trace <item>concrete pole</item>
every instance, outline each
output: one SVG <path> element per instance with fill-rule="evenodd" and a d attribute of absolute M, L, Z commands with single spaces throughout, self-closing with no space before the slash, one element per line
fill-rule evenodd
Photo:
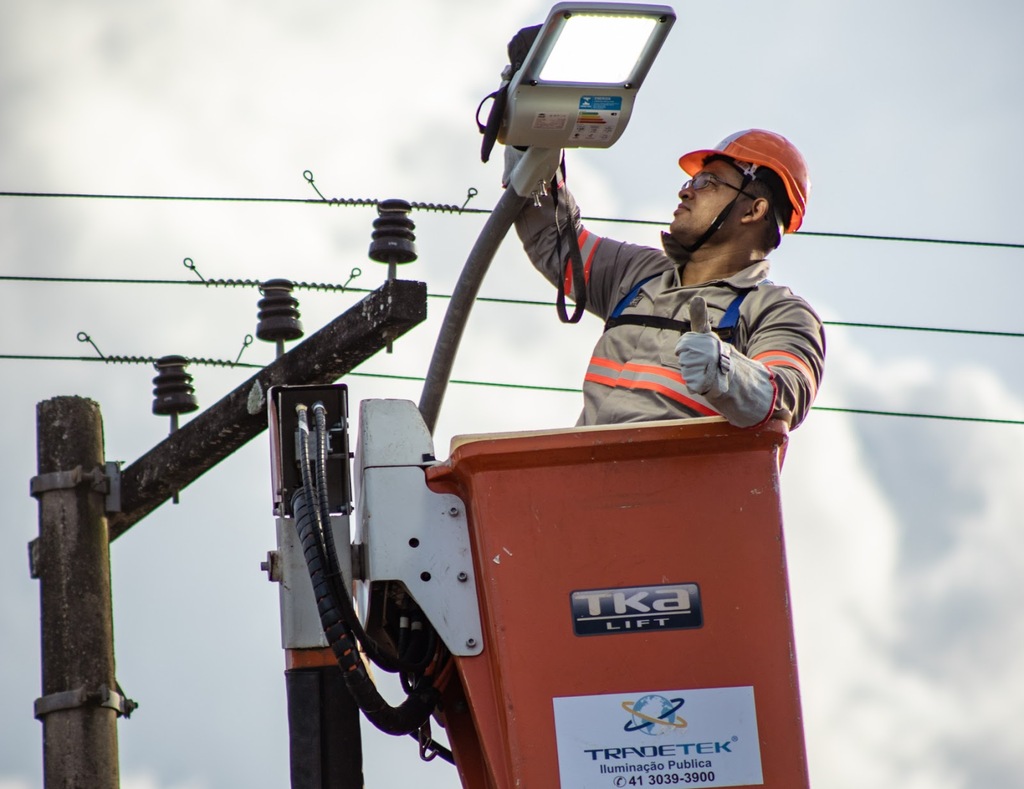
<path fill-rule="evenodd" d="M 36 703 L 36 715 L 43 723 L 44 786 L 48 789 L 117 789 L 119 781 L 116 717 L 117 686 L 115 680 L 108 527 L 105 511 L 103 426 L 98 403 L 79 397 L 57 397 L 37 404 L 38 477 L 32 480 L 32 491 L 39 501 L 39 539 L 34 545 L 33 573 L 40 580 L 42 696 Z"/>

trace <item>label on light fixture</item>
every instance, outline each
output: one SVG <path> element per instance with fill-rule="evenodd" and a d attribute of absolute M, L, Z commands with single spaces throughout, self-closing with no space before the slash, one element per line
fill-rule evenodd
<path fill-rule="evenodd" d="M 604 96 L 590 95 L 585 95 L 580 98 L 579 110 L 611 111 L 618 112 L 622 110 L 622 97 L 613 95 Z"/>
<path fill-rule="evenodd" d="M 583 95 L 579 103 L 579 109 L 571 136 L 571 140 L 575 142 L 607 142 L 612 140 L 621 117 L 622 101 L 621 96 L 609 96 Z"/>
<path fill-rule="evenodd" d="M 569 120 L 569 115 L 562 113 L 539 112 L 535 115 L 532 128 L 536 130 L 547 130 L 552 131 L 565 129 Z"/>

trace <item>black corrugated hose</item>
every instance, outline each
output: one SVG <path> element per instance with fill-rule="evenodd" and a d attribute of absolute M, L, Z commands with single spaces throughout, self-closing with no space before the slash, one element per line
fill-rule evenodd
<path fill-rule="evenodd" d="M 365 670 L 359 655 L 353 635 L 336 602 L 336 595 L 330 587 L 314 516 L 308 501 L 306 488 L 295 491 L 292 500 L 293 516 L 309 571 L 325 636 L 342 670 L 346 684 L 353 697 L 368 719 L 380 730 L 392 735 L 404 735 L 417 731 L 429 718 L 439 699 L 439 692 L 430 683 L 421 683 L 412 689 L 404 703 L 394 708 L 382 697 Z"/>
<path fill-rule="evenodd" d="M 322 560 L 326 569 L 327 578 L 343 617 L 370 660 L 382 670 L 392 673 L 404 672 L 414 675 L 422 674 L 434 657 L 437 641 L 433 628 L 426 626 L 428 646 L 418 656 L 410 649 L 400 649 L 397 658 L 366 634 L 352 604 L 350 594 L 338 561 L 333 531 L 330 525 L 330 511 L 326 478 L 327 440 L 326 410 L 322 402 L 316 402 L 312 407 L 314 415 L 314 434 L 316 446 L 315 465 L 315 475 L 303 475 L 303 484 L 306 489 L 315 491 L 315 503 L 309 500 L 308 505 L 316 508 L 315 520 L 323 551 Z M 309 469 L 308 448 L 307 443 L 301 451 L 300 464 Z M 299 421 L 300 434 L 308 430 L 308 421 L 300 414 Z"/>
<path fill-rule="evenodd" d="M 433 657 L 432 649 L 414 665 L 393 658 L 366 636 L 355 613 L 345 580 L 338 564 L 331 529 L 322 458 L 317 459 L 318 480 L 314 482 L 308 448 L 309 425 L 305 406 L 298 406 L 300 434 L 300 468 L 303 484 L 292 496 L 292 510 L 296 528 L 310 575 L 325 636 L 343 672 L 346 684 L 356 702 L 370 721 L 386 734 L 403 735 L 415 732 L 428 720 L 439 698 L 439 692 L 422 673 Z M 403 684 L 407 689 L 408 697 L 400 706 L 394 708 L 382 697 L 367 673 L 358 652 L 353 631 L 376 664 L 374 654 L 388 663 L 391 671 L 407 671 L 413 674 L 411 681 Z M 326 427 L 318 416 L 318 455 L 326 456 Z"/>

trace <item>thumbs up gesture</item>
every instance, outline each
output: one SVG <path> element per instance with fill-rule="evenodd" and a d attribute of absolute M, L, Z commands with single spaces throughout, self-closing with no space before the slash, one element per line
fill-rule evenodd
<path fill-rule="evenodd" d="M 679 356 L 681 374 L 689 391 L 703 396 L 731 423 L 740 427 L 751 427 L 762 423 L 772 415 L 777 397 L 777 388 L 771 372 L 761 363 L 748 358 L 712 333 L 705 301 L 701 296 L 694 296 L 690 302 L 689 310 L 691 330 L 683 334 L 675 347 L 675 353 Z"/>
<path fill-rule="evenodd" d="M 709 318 L 708 320 L 706 301 L 702 296 L 695 296 L 690 303 L 690 318 L 691 332 L 703 334 L 712 334 Z"/>
<path fill-rule="evenodd" d="M 714 394 L 722 394 L 728 391 L 731 350 L 731 346 L 722 342 L 712 331 L 704 298 L 696 295 L 690 300 L 689 310 L 691 330 L 682 335 L 675 348 L 675 353 L 679 356 L 681 376 L 690 392 L 701 395 Z"/>

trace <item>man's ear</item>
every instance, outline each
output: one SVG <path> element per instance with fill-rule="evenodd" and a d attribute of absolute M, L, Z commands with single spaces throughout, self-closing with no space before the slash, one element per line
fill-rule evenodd
<path fill-rule="evenodd" d="M 764 219 L 771 210 L 769 201 L 765 198 L 761 197 L 756 197 L 748 206 L 741 219 L 742 223 L 755 223 Z"/>

